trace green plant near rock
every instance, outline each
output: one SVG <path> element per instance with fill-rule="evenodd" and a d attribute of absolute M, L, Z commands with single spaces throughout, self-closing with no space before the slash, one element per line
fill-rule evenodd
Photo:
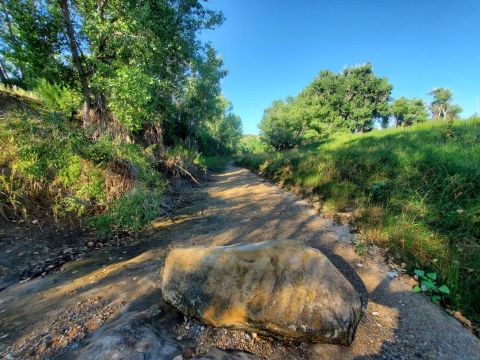
<path fill-rule="evenodd" d="M 413 287 L 412 291 L 415 293 L 425 292 L 429 294 L 433 302 L 439 302 L 444 299 L 450 295 L 450 290 L 445 284 L 441 285 L 437 285 L 437 273 L 435 272 L 425 273 L 425 270 L 414 270 L 415 278 L 419 283 Z"/>

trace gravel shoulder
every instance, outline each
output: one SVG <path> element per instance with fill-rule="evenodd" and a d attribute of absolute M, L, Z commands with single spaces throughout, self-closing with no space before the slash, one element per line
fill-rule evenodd
<path fill-rule="evenodd" d="M 197 190 L 191 206 L 174 218 L 156 222 L 144 241 L 125 247 L 99 248 L 63 265 L 58 273 L 52 273 L 21 283 L 11 284 L 0 292 L 0 358 L 121 359 L 172 359 L 176 356 L 193 352 L 215 359 L 226 358 L 305 359 L 480 359 L 480 341 L 458 322 L 424 296 L 411 293 L 412 279 L 407 276 L 392 277 L 388 275 L 394 265 L 386 263 L 381 250 L 374 248 L 364 257 L 355 253 L 348 227 L 324 218 L 305 201 L 273 185 L 245 169 L 230 167 Z M 231 330 L 210 328 L 184 317 L 162 301 L 160 290 L 161 270 L 166 255 L 171 248 L 194 245 L 223 245 L 244 242 L 257 242 L 273 239 L 297 239 L 322 250 L 360 293 L 365 311 L 352 346 L 284 343 L 271 339 Z M 237 354 L 222 352 L 216 348 L 245 351 Z"/>

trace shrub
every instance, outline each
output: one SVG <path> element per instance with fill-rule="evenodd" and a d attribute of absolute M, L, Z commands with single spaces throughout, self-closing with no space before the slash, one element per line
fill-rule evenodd
<path fill-rule="evenodd" d="M 158 188 L 150 189 L 142 185 L 138 185 L 112 203 L 105 212 L 93 218 L 89 223 L 98 231 L 104 235 L 108 235 L 115 231 L 138 231 L 155 219 L 162 215 L 163 210 L 161 206 L 162 190 Z"/>
<path fill-rule="evenodd" d="M 66 116 L 70 116 L 80 108 L 81 102 L 81 95 L 69 88 L 50 83 L 43 78 L 39 83 L 35 91 L 48 111 L 56 111 L 64 113 Z"/>

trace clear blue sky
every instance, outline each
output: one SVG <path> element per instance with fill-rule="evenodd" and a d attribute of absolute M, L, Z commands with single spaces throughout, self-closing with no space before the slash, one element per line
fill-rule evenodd
<path fill-rule="evenodd" d="M 425 94 L 435 87 L 448 87 L 454 92 L 454 101 L 464 109 L 462 116 L 469 116 L 477 110 L 477 99 L 480 95 L 480 0 L 335 0 L 325 1 L 303 0 L 209 0 L 206 6 L 224 11 L 226 20 L 221 27 L 203 34 L 202 38 L 211 41 L 224 60 L 229 73 L 222 83 L 223 92 L 233 104 L 235 112 L 241 116 L 245 133 L 258 133 L 257 125 L 261 118 L 264 110 L 273 100 L 296 94 L 318 75 L 320 69 L 329 69 L 336 72 L 347 66 L 371 62 L 377 75 L 386 76 L 394 86 L 393 97 L 405 96 L 431 99 Z"/>

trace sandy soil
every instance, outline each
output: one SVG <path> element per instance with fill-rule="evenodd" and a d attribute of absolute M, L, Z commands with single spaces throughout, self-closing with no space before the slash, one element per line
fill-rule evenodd
<path fill-rule="evenodd" d="M 61 271 L 20 283 L 16 282 L 0 292 L 0 357 L 7 359 L 43 358 L 82 359 L 172 359 L 181 354 L 187 356 L 204 354 L 210 349 L 205 359 L 253 359 L 258 357 L 271 359 L 480 359 L 480 341 L 454 319 L 424 296 L 411 293 L 412 281 L 408 276 L 389 277 L 390 266 L 386 264 L 380 250 L 373 249 L 364 257 L 355 253 L 348 227 L 323 218 L 303 200 L 273 185 L 244 169 L 229 167 L 225 172 L 214 177 L 215 181 L 202 186 L 196 193 L 193 203 L 174 219 L 157 221 L 143 242 L 126 247 L 99 248 L 61 266 Z M 365 312 L 352 345 L 348 347 L 316 344 L 291 344 L 236 331 L 210 328 L 184 317 L 162 301 L 159 287 L 164 259 L 170 248 L 193 245 L 220 245 L 286 238 L 297 239 L 322 250 L 361 294 Z M 242 350 L 246 353 L 225 353 L 214 347 Z"/>

